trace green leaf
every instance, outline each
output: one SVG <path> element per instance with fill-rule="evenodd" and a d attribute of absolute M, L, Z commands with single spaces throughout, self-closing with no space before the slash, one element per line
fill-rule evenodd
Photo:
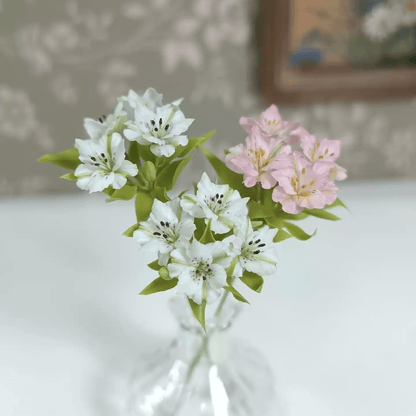
<path fill-rule="evenodd" d="M 200 242 L 203 244 L 211 243 L 216 241 L 211 230 L 211 219 L 206 226 L 204 231 L 199 241 Z"/>
<path fill-rule="evenodd" d="M 163 291 L 166 291 L 173 288 L 177 285 L 179 279 L 175 278 L 170 280 L 166 280 L 160 277 L 159 277 L 154 280 L 139 293 L 141 295 L 147 295 Z"/>
<path fill-rule="evenodd" d="M 46 154 L 41 157 L 36 161 L 46 163 L 50 163 L 71 170 L 75 170 L 81 162 L 79 159 L 79 151 L 75 147 L 56 154 Z"/>
<path fill-rule="evenodd" d="M 242 276 L 240 277 L 241 281 L 254 291 L 258 293 L 260 293 L 261 292 L 263 287 L 264 281 L 263 277 L 255 273 L 250 272 L 246 270 L 245 270 Z"/>
<path fill-rule="evenodd" d="M 138 143 L 137 146 L 139 154 L 140 157 L 145 161 L 150 161 L 153 163 L 157 162 L 156 161 L 156 157 L 150 150 L 150 146 L 148 145 L 143 145 Z"/>
<path fill-rule="evenodd" d="M 280 242 L 292 237 L 292 235 L 282 229 L 278 229 L 280 230 L 278 231 L 273 239 L 273 242 L 278 243 L 276 242 Z"/>
<path fill-rule="evenodd" d="M 188 139 L 188 144 L 185 146 L 178 146 L 176 149 L 175 153 L 172 157 L 172 159 L 175 158 L 181 158 L 185 156 L 190 152 L 200 147 L 206 143 L 215 133 L 217 131 L 213 130 L 208 133 L 202 136 Z"/>
<path fill-rule="evenodd" d="M 199 241 L 204 233 L 206 228 L 206 225 L 204 219 L 200 218 L 194 218 L 194 223 L 196 228 L 194 232 L 194 238 Z"/>
<path fill-rule="evenodd" d="M 135 196 L 137 191 L 137 186 L 125 185 L 120 189 L 114 190 L 114 191 L 111 196 L 111 197 L 105 200 L 106 202 L 110 202 L 118 200 L 130 200 Z"/>
<path fill-rule="evenodd" d="M 249 303 L 234 287 L 230 286 L 224 286 L 223 288 L 229 292 L 233 295 L 235 299 L 241 302 L 249 304 Z"/>
<path fill-rule="evenodd" d="M 156 186 L 153 190 L 151 194 L 154 198 L 156 198 L 162 202 L 167 202 L 171 200 L 167 194 L 166 189 L 167 188 L 163 187 Z"/>
<path fill-rule="evenodd" d="M 134 141 L 132 141 L 131 140 L 130 145 L 128 150 L 127 159 L 128 160 L 137 165 L 140 166 L 140 159 L 139 154 L 138 143 Z"/>
<path fill-rule="evenodd" d="M 139 228 L 140 224 L 138 223 L 128 228 L 122 235 L 126 236 L 127 237 L 133 237 L 133 233 Z"/>
<path fill-rule="evenodd" d="M 173 161 L 162 170 L 158 175 L 156 179 L 156 185 L 165 187 L 167 191 L 172 190 L 180 174 L 184 168 L 191 159 L 193 155 L 190 155 L 185 158 Z"/>
<path fill-rule="evenodd" d="M 114 189 L 110 186 L 106 188 L 101 192 L 111 197 L 114 192 Z"/>
<path fill-rule="evenodd" d="M 201 325 L 205 332 L 206 332 L 205 322 L 205 318 L 206 300 L 203 300 L 200 305 L 199 305 L 192 300 L 192 299 L 188 298 L 189 303 L 192 311 L 195 317 Z"/>
<path fill-rule="evenodd" d="M 157 271 L 158 271 L 163 267 L 159 265 L 158 260 L 156 260 L 152 262 L 147 265 L 150 269 Z"/>
<path fill-rule="evenodd" d="M 333 221 L 337 221 L 341 219 L 337 216 L 333 214 L 322 209 L 304 209 L 303 211 L 307 214 L 319 218 Z"/>
<path fill-rule="evenodd" d="M 273 211 L 271 207 L 267 207 L 257 202 L 252 200 L 253 201 L 249 201 L 249 215 L 250 219 L 259 218 L 264 218 L 269 217 L 274 215 Z"/>
<path fill-rule="evenodd" d="M 74 181 L 78 180 L 78 179 L 73 172 L 71 172 L 61 176 L 60 178 L 63 179 Z"/>
<path fill-rule="evenodd" d="M 338 198 L 337 198 L 333 204 L 325 206 L 324 209 L 329 209 L 335 207 L 340 206 L 344 208 L 348 211 L 349 211 L 346 205 Z"/>
<path fill-rule="evenodd" d="M 154 199 L 149 193 L 141 191 L 138 191 L 136 196 L 135 203 L 136 217 L 138 222 L 144 221 L 147 220 L 150 214 L 153 204 Z"/>
<path fill-rule="evenodd" d="M 244 186 L 243 181 L 243 174 L 239 174 L 234 172 L 227 167 L 221 160 L 205 148 L 202 149 L 206 157 L 214 169 L 223 184 L 228 184 L 232 188 L 238 191 L 242 197 L 248 196 L 251 198 L 255 198 L 255 192 L 254 188 L 248 188 Z"/>
<path fill-rule="evenodd" d="M 283 227 L 286 228 L 289 233 L 296 238 L 300 240 L 304 241 L 308 240 L 316 234 L 316 229 L 313 234 L 310 235 L 303 230 L 299 227 L 295 225 L 285 221 L 283 223 Z"/>

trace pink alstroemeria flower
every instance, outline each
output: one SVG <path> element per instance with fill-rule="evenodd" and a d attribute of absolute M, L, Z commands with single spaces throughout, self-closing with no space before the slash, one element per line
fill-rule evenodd
<path fill-rule="evenodd" d="M 291 158 L 292 168 L 271 173 L 274 178 L 278 181 L 279 185 L 273 190 L 272 199 L 276 202 L 280 202 L 284 211 L 291 214 L 297 214 L 305 208 L 314 209 L 322 209 L 325 205 L 332 204 L 337 198 L 335 191 L 339 189 L 329 179 L 327 166 L 323 163 L 318 162 L 313 164 L 305 158 L 301 152 L 294 151 Z"/>
<path fill-rule="evenodd" d="M 258 127 L 254 126 L 250 134 L 246 140 L 246 146 L 240 144 L 229 149 L 230 153 L 226 155 L 225 162 L 230 169 L 237 173 L 242 173 L 244 176 L 244 185 L 247 187 L 253 187 L 259 182 L 264 189 L 269 189 L 275 185 L 276 181 L 270 172 L 292 167 L 290 159 L 291 149 L 290 145 L 285 145 L 282 139 L 276 138 L 266 139 Z"/>
<path fill-rule="evenodd" d="M 279 138 L 284 139 L 288 136 L 291 131 L 296 129 L 300 124 L 292 122 L 282 120 L 277 108 L 275 105 L 271 105 L 270 107 L 261 114 L 260 120 L 255 120 L 251 118 L 241 117 L 239 122 L 242 127 L 250 134 L 252 131 L 253 127 L 258 127 L 263 133 L 266 137 L 275 137 Z"/>
<path fill-rule="evenodd" d="M 340 148 L 341 144 L 340 140 L 332 140 L 324 139 L 317 142 L 314 136 L 307 134 L 303 134 L 300 139 L 300 146 L 302 147 L 304 154 L 312 163 L 321 162 L 327 166 L 330 180 L 343 180 L 347 177 L 346 170 L 335 163 L 340 154 Z"/>

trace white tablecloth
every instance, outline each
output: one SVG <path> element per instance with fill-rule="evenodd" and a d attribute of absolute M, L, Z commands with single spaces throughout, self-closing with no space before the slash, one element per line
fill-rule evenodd
<path fill-rule="evenodd" d="M 344 219 L 336 223 L 315 219 L 301 223 L 308 232 L 318 228 L 318 235 L 306 242 L 291 239 L 279 244 L 279 273 L 267 279 L 263 294 L 244 291 L 251 304 L 235 324 L 234 333 L 256 345 L 269 360 L 276 374 L 277 391 L 286 416 L 416 416 L 416 181 L 397 182 L 362 182 L 340 183 L 340 195 L 352 213 L 337 209 Z M 27 197 L 7 199 L 0 202 L 0 416 L 111 416 L 119 398 L 125 377 L 142 352 L 171 339 L 175 330 L 175 323 L 166 305 L 167 293 L 141 298 L 137 293 L 155 276 L 144 266 L 149 260 L 138 253 L 136 243 L 120 234 L 135 222 L 132 202 L 105 203 L 103 195 L 88 195 L 80 191 L 75 194 L 50 197 Z"/>

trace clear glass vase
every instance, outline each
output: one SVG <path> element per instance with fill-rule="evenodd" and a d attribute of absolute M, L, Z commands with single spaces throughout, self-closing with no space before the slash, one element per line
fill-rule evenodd
<path fill-rule="evenodd" d="M 273 373 L 260 353 L 240 342 L 229 340 L 228 335 L 231 326 L 242 308 L 242 304 L 234 300 L 232 296 L 227 296 L 219 311 L 218 304 L 206 308 L 206 334 L 192 314 L 186 297 L 177 295 L 170 299 L 170 307 L 179 324 L 179 330 L 176 339 L 166 348 L 143 360 L 141 365 L 133 375 L 129 388 L 128 416 L 265 416 L 271 414 L 274 400 L 274 390 Z"/>

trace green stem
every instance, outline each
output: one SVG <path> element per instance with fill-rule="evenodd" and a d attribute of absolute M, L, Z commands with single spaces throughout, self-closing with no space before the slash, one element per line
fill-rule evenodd
<path fill-rule="evenodd" d="M 256 201 L 261 204 L 262 203 L 261 198 L 262 200 L 261 195 L 261 186 L 260 182 L 257 182 L 256 187 Z"/>
<path fill-rule="evenodd" d="M 230 292 L 226 291 L 224 291 L 224 294 L 223 294 L 219 304 L 216 310 L 215 315 L 215 316 L 219 316 L 221 312 L 227 298 Z"/>

